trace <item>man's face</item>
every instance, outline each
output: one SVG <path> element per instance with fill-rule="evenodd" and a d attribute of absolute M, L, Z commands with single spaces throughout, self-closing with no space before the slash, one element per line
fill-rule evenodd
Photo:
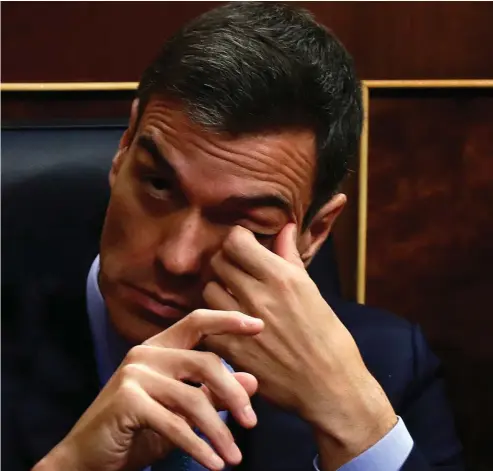
<path fill-rule="evenodd" d="M 205 306 L 202 297 L 203 288 L 212 278 L 209 261 L 234 225 L 241 225 L 256 234 L 259 242 L 269 247 L 283 226 L 292 221 L 301 226 L 303 216 L 309 205 L 315 168 L 314 135 L 307 131 L 292 131 L 234 139 L 208 132 L 189 121 L 177 105 L 157 98 L 149 102 L 130 143 L 123 140 L 110 175 L 111 197 L 102 234 L 100 284 L 112 321 L 119 333 L 132 343 L 139 343 L 172 324 L 193 310 Z"/>

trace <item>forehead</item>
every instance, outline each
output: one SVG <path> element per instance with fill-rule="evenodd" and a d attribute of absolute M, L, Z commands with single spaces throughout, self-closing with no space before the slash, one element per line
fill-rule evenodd
<path fill-rule="evenodd" d="M 150 101 L 145 110 L 139 126 L 138 135 L 151 137 L 163 156 L 173 167 L 185 184 L 196 186 L 202 184 L 214 189 L 216 194 L 229 191 L 244 192 L 271 189 L 290 201 L 294 206 L 307 207 L 311 199 L 311 193 L 315 170 L 315 139 L 313 133 L 307 130 L 287 130 L 279 132 L 234 137 L 209 131 L 191 121 L 177 104 L 161 99 L 154 98 Z"/>

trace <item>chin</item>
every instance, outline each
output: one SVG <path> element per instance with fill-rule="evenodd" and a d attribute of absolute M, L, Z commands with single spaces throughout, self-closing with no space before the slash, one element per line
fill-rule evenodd
<path fill-rule="evenodd" d="M 180 319 L 161 319 L 159 323 L 154 322 L 150 319 L 146 318 L 145 313 L 139 312 L 135 309 L 123 307 L 112 309 L 109 302 L 108 307 L 109 315 L 112 325 L 120 336 L 131 345 L 137 345 L 160 333 L 175 324 Z"/>

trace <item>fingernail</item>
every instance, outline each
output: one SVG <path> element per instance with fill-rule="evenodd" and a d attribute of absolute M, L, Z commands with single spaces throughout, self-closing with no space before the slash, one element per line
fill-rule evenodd
<path fill-rule="evenodd" d="M 214 454 L 215 455 L 211 455 L 210 460 L 210 467 L 214 469 L 223 469 L 225 465 L 224 461 L 218 456 Z"/>
<path fill-rule="evenodd" d="M 252 317 L 250 317 L 245 319 L 241 322 L 242 326 L 247 327 L 258 327 L 263 325 L 263 321 L 261 319 Z"/>
<path fill-rule="evenodd" d="M 241 452 L 236 443 L 233 443 L 230 448 L 230 458 L 232 462 L 232 464 L 237 464 L 241 462 L 242 456 Z"/>
<path fill-rule="evenodd" d="M 257 421 L 257 417 L 254 411 L 251 406 L 252 405 L 247 405 L 243 410 L 243 414 L 248 423 L 252 425 L 255 425 Z"/>

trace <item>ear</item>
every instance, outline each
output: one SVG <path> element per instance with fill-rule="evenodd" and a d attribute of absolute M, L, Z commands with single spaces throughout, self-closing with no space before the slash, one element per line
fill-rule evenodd
<path fill-rule="evenodd" d="M 128 127 L 124 132 L 119 142 L 118 150 L 113 158 L 109 176 L 110 187 L 112 188 L 116 179 L 116 177 L 121 167 L 123 159 L 131 144 L 137 130 L 138 112 L 138 99 L 136 99 L 132 102 L 131 113 Z"/>
<path fill-rule="evenodd" d="M 300 256 L 305 267 L 308 267 L 314 257 L 327 238 L 337 218 L 342 211 L 346 203 L 347 199 L 346 195 L 340 193 L 333 196 L 317 213 L 314 217 L 309 226 L 301 235 L 299 244 L 300 250 Z"/>

